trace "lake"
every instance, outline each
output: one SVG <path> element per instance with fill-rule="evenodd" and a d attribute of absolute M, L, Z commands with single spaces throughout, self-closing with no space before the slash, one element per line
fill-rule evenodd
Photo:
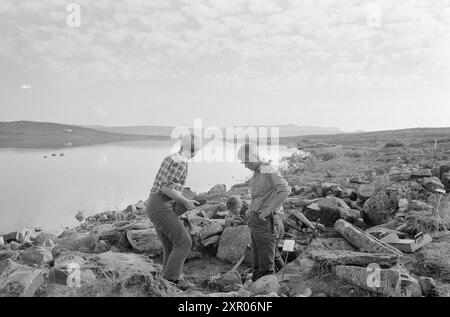
<path fill-rule="evenodd" d="M 108 210 L 122 210 L 128 205 L 147 198 L 162 159 L 176 148 L 173 142 L 161 141 L 138 141 L 59 149 L 0 149 L 0 234 L 25 228 L 33 229 L 38 226 L 44 229 L 57 230 L 74 226 L 78 223 L 74 217 L 77 211 L 83 211 L 85 216 Z M 225 184 L 228 190 L 231 185 L 245 181 L 252 173 L 236 161 L 218 162 L 211 158 L 211 153 L 217 152 L 217 143 L 211 142 L 204 147 L 203 153 L 204 159 L 200 162 L 195 161 L 190 164 L 189 173 L 186 185 L 196 192 L 206 192 L 215 184 Z M 229 158 L 238 145 L 227 142 L 224 151 Z M 280 147 L 280 157 L 294 152 L 294 150 Z M 274 153 L 268 153 L 266 157 L 273 157 Z"/>

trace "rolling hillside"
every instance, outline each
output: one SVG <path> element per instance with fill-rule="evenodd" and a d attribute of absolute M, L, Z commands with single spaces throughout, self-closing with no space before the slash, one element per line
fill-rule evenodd
<path fill-rule="evenodd" d="M 71 146 L 78 146 L 114 142 L 138 140 L 164 140 L 168 138 L 164 136 L 153 136 L 131 135 L 101 131 L 83 127 L 53 123 L 25 121 L 17 121 L 13 122 L 0 122 L 0 147 L 23 148 L 57 148 Z"/>

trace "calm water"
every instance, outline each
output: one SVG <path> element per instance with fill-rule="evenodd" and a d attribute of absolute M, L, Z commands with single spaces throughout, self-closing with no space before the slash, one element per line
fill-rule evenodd
<path fill-rule="evenodd" d="M 37 226 L 47 229 L 57 230 L 78 224 L 74 217 L 77 211 L 84 211 L 85 216 L 108 210 L 121 210 L 131 203 L 147 199 L 153 181 L 162 159 L 174 149 L 174 144 L 170 142 L 154 141 L 142 141 L 52 150 L 43 149 L 35 150 L 0 149 L 0 233 L 27 228 L 32 229 Z M 209 190 L 213 185 L 221 183 L 226 184 L 227 188 L 250 177 L 251 173 L 237 162 L 191 162 L 186 186 L 191 187 L 194 191 L 201 192 Z M 228 142 L 224 153 L 232 153 L 235 145 Z M 214 146 L 205 145 L 204 154 L 213 153 Z M 282 155 L 293 151 L 282 148 Z M 58 155 L 53 158 L 52 153 Z M 65 156 L 58 156 L 62 152 Z"/>

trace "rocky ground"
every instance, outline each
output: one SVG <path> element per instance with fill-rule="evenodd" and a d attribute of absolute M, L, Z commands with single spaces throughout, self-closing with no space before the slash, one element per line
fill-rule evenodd
<path fill-rule="evenodd" d="M 45 231 L 34 232 L 30 240 L 19 243 L 15 233 L 3 236 L 6 244 L 0 247 L 0 296 L 37 296 L 41 297 L 64 296 L 256 296 L 308 297 L 353 296 L 450 296 L 450 286 L 450 199 L 446 191 L 450 190 L 450 162 L 445 151 L 433 160 L 422 150 L 394 143 L 375 147 L 344 147 L 326 144 L 302 147 L 312 153 L 306 158 L 294 155 L 285 159 L 284 174 L 292 187 L 292 194 L 284 204 L 286 239 L 296 240 L 294 251 L 282 254 L 289 262 L 283 272 L 264 277 L 253 283 L 249 280 L 251 262 L 250 235 L 248 226 L 226 227 L 225 222 L 227 197 L 236 194 L 248 203 L 250 198 L 248 184 L 238 184 L 227 190 L 224 185 L 216 185 L 207 193 L 197 194 L 186 190 L 184 194 L 203 202 L 201 206 L 181 217 L 193 240 L 193 247 L 185 266 L 185 279 L 194 284 L 189 290 L 181 290 L 159 278 L 161 255 L 161 246 L 153 226 L 146 215 L 146 201 L 141 201 L 121 211 L 108 211 L 83 219 L 79 214 L 80 225 L 57 236 Z M 384 240 L 387 235 L 394 233 L 402 239 L 411 238 L 421 232 L 431 234 L 432 241 L 413 253 L 402 252 Z M 244 261 L 234 272 L 231 267 L 244 255 Z"/>

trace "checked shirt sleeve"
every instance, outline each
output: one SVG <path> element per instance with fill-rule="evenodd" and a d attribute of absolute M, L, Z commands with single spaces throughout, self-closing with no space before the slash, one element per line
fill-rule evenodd
<path fill-rule="evenodd" d="M 177 190 L 181 190 L 184 185 L 186 177 L 187 171 L 187 164 L 183 162 L 172 162 L 167 168 L 167 173 L 164 178 L 164 179 L 161 184 L 161 186 L 165 186 Z"/>

